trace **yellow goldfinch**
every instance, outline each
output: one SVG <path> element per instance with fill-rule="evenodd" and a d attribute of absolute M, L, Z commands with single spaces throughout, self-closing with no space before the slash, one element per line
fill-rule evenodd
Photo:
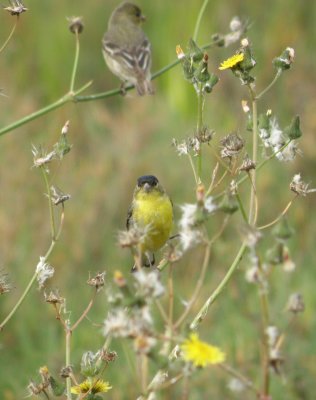
<path fill-rule="evenodd" d="M 110 70 L 123 81 L 122 88 L 124 94 L 124 83 L 134 84 L 140 96 L 147 94 L 153 94 L 153 89 L 151 83 L 151 75 L 150 71 L 151 65 L 151 48 L 150 43 L 142 29 L 141 24 L 145 19 L 139 7 L 129 2 L 124 2 L 114 10 L 109 20 L 108 29 L 103 38 L 102 44 L 103 56 Z"/>
<path fill-rule="evenodd" d="M 128 214 L 126 225 L 128 230 L 133 229 L 140 230 L 145 232 L 143 239 L 140 244 L 142 256 L 142 265 L 147 266 L 154 265 L 155 261 L 153 252 L 159 250 L 166 242 L 169 238 L 173 225 L 173 210 L 172 203 L 170 199 L 156 177 L 151 175 L 146 175 L 138 178 L 136 187 L 134 191 L 133 199 Z"/>

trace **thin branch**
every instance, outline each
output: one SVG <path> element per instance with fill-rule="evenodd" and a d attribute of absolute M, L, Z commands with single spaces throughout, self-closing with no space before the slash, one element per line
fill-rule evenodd
<path fill-rule="evenodd" d="M 182 323 L 190 312 L 197 299 L 201 289 L 203 285 L 206 272 L 209 261 L 210 255 L 210 244 L 207 244 L 206 246 L 204 258 L 200 275 L 198 280 L 194 291 L 191 298 L 186 307 L 183 313 L 174 324 L 174 329 L 176 330 Z"/>
<path fill-rule="evenodd" d="M 0 54 L 3 51 L 8 44 L 12 37 L 14 33 L 17 26 L 18 21 L 19 19 L 19 17 L 18 14 L 12 29 L 8 37 L 0 49 Z"/>
<path fill-rule="evenodd" d="M 205 317 L 208 311 L 210 305 L 211 305 L 216 301 L 217 297 L 221 294 L 224 289 L 235 271 L 241 260 L 247 247 L 246 243 L 243 243 L 240 248 L 233 262 L 230 267 L 225 276 L 217 287 L 209 297 L 204 304 L 190 325 L 190 330 L 195 330 L 199 324 Z"/>
<path fill-rule="evenodd" d="M 199 12 L 195 27 L 193 36 L 193 40 L 196 41 L 197 41 L 198 34 L 202 18 L 209 1 L 210 0 L 204 0 L 204 1 Z"/>
<path fill-rule="evenodd" d="M 279 221 L 287 212 L 291 206 L 293 202 L 298 196 L 298 194 L 296 194 L 293 199 L 289 201 L 289 202 L 280 215 L 271 222 L 267 224 L 261 226 L 256 229 L 261 230 L 262 230 L 267 228 L 273 225 Z"/>
<path fill-rule="evenodd" d="M 87 315 L 94 303 L 96 297 L 97 291 L 96 289 L 94 292 L 94 294 L 88 305 L 82 314 L 79 318 L 72 326 L 70 329 L 72 331 L 74 331 L 78 326 L 81 322 Z"/>

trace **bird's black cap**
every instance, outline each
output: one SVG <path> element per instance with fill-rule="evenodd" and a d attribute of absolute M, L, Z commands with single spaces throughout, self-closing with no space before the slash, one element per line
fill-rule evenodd
<path fill-rule="evenodd" d="M 151 186 L 153 186 L 157 185 L 158 181 L 158 180 L 155 176 L 151 175 L 146 175 L 138 178 L 137 183 L 139 187 L 141 187 L 146 183 L 147 183 Z"/>

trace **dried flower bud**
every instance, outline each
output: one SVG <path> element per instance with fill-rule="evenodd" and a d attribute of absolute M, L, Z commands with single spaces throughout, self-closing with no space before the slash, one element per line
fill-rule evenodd
<path fill-rule="evenodd" d="M 88 351 L 83 354 L 81 361 L 81 373 L 86 377 L 93 377 L 97 375 L 98 375 L 101 370 L 102 366 L 101 359 L 101 352 L 99 351 L 95 353 L 91 352 L 92 351 Z"/>
<path fill-rule="evenodd" d="M 50 188 L 52 200 L 55 206 L 56 205 L 63 204 L 71 198 L 71 196 L 70 194 L 66 194 L 58 188 L 54 186 L 50 186 L 52 187 Z"/>
<path fill-rule="evenodd" d="M 231 133 L 223 138 L 220 142 L 222 147 L 221 153 L 221 157 L 223 158 L 228 157 L 230 158 L 239 154 L 242 149 L 243 149 L 245 142 L 238 134 Z"/>
<path fill-rule="evenodd" d="M 117 357 L 117 353 L 115 351 L 111 351 L 106 349 L 102 349 L 101 352 L 101 359 L 107 363 L 113 362 L 115 361 Z"/>
<path fill-rule="evenodd" d="M 84 25 L 82 21 L 82 17 L 71 17 L 67 18 L 67 19 L 69 23 L 69 29 L 72 33 L 77 34 L 83 33 L 82 32 L 84 28 Z"/>
<path fill-rule="evenodd" d="M 59 375 L 60 375 L 61 378 L 66 378 L 64 379 L 71 377 L 71 376 L 73 373 L 72 367 L 70 366 L 64 366 L 66 367 L 62 367 Z"/>
<path fill-rule="evenodd" d="M 185 58 L 185 54 L 182 49 L 180 45 L 178 45 L 177 44 L 176 49 L 177 58 L 180 60 L 184 58 Z"/>
<path fill-rule="evenodd" d="M 240 167 L 239 166 L 239 171 L 244 171 L 248 172 L 256 168 L 256 163 L 252 160 L 249 157 L 247 153 L 244 157 L 243 161 Z"/>
<path fill-rule="evenodd" d="M 49 291 L 51 292 L 47 295 L 45 291 L 44 294 L 45 302 L 52 304 L 63 304 L 65 300 L 64 298 L 60 297 L 58 290 L 54 290 L 56 291 Z"/>
<path fill-rule="evenodd" d="M 301 178 L 301 175 L 299 174 L 295 174 L 293 178 L 291 183 L 290 184 L 290 189 L 295 193 L 299 195 L 305 196 L 310 193 L 315 192 L 316 192 L 316 189 L 309 189 L 309 184 L 305 183 Z"/>
<path fill-rule="evenodd" d="M 279 57 L 274 58 L 272 62 L 274 66 L 275 67 L 280 70 L 284 71 L 290 68 L 291 64 L 295 61 L 294 60 L 295 53 L 293 48 L 287 47 Z"/>
<path fill-rule="evenodd" d="M 3 274 L 1 270 L 0 273 L 0 295 L 10 292 L 13 288 L 12 284 L 10 283 L 8 278 L 8 274 L 4 273 Z"/>
<path fill-rule="evenodd" d="M 137 354 L 146 354 L 150 353 L 150 352 L 155 345 L 156 345 L 157 341 L 156 339 L 148 336 L 142 335 L 138 335 L 134 340 L 134 349 Z"/>
<path fill-rule="evenodd" d="M 28 10 L 23 4 L 22 0 L 10 0 L 11 5 L 10 7 L 6 7 L 3 9 L 7 11 L 13 16 L 18 16 L 22 13 L 27 11 Z"/>
<path fill-rule="evenodd" d="M 96 276 L 87 280 L 87 284 L 91 286 L 94 286 L 98 292 L 104 285 L 105 283 L 105 272 L 99 272 Z"/>
<path fill-rule="evenodd" d="M 289 297 L 287 305 L 287 310 L 295 314 L 302 312 L 304 312 L 305 309 L 305 305 L 303 297 L 300 293 L 294 293 Z"/>

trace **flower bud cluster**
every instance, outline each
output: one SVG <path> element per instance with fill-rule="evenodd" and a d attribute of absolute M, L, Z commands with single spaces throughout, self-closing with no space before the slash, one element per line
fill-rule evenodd
<path fill-rule="evenodd" d="M 201 50 L 192 38 L 189 43 L 189 50 L 187 54 L 184 53 L 182 49 L 179 45 L 176 48 L 177 57 L 181 62 L 185 79 L 191 82 L 198 94 L 201 90 L 205 93 L 210 93 L 218 82 L 218 78 L 215 74 L 209 73 L 208 68 L 208 55 Z"/>

